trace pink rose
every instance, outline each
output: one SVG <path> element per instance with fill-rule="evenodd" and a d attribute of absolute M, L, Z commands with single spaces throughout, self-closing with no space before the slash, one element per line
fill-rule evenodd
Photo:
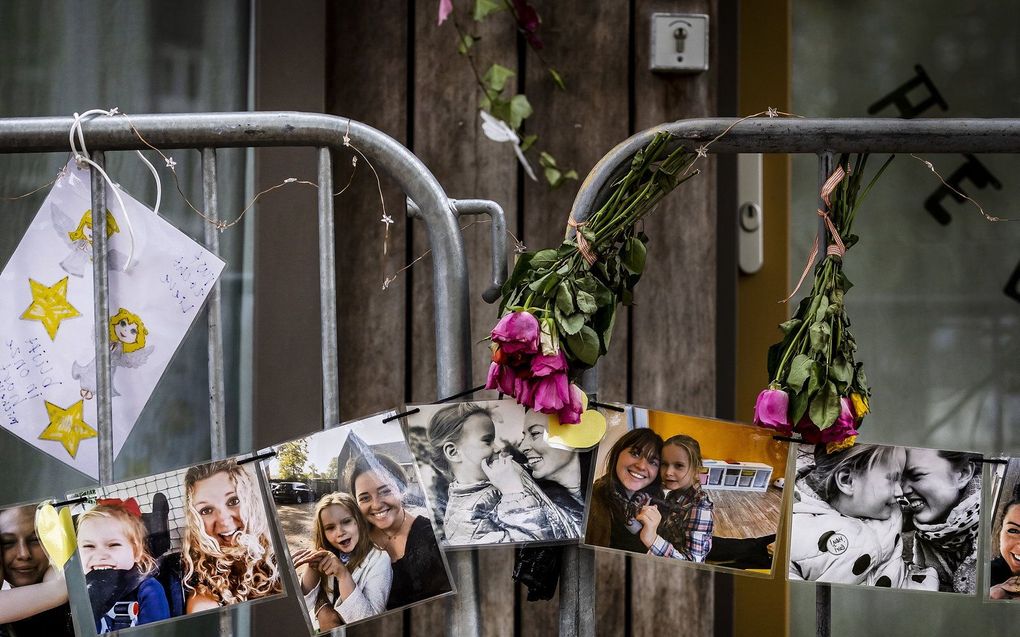
<path fill-rule="evenodd" d="M 536 354 L 539 350 L 539 322 L 530 312 L 511 312 L 503 316 L 491 332 L 491 340 L 504 353 L 509 355 L 522 354 Z"/>
<path fill-rule="evenodd" d="M 514 371 L 510 366 L 492 362 L 490 366 L 485 387 L 487 389 L 497 389 L 502 393 L 508 395 L 513 395 L 514 391 L 514 382 L 516 378 Z"/>
<path fill-rule="evenodd" d="M 836 421 L 829 427 L 823 430 L 819 430 L 806 414 L 793 430 L 802 434 L 804 441 L 813 444 L 821 444 L 838 443 L 852 436 L 856 436 L 860 433 L 856 430 L 852 407 L 849 400 L 844 397 L 840 399 L 841 412 Z"/>
<path fill-rule="evenodd" d="M 775 429 L 785 434 L 791 433 L 793 429 L 788 420 L 789 395 L 784 391 L 779 389 L 765 389 L 757 397 L 754 409 L 754 424 L 761 426 Z"/>
<path fill-rule="evenodd" d="M 572 383 L 569 387 L 570 395 L 570 400 L 558 413 L 560 423 L 565 424 L 576 424 L 580 422 L 583 406 L 583 394 L 581 389 Z"/>

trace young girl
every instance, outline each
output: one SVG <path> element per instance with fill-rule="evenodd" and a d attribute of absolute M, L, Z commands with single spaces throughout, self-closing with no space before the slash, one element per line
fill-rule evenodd
<path fill-rule="evenodd" d="M 220 606 L 263 598 L 283 592 L 283 588 L 269 533 L 267 520 L 256 478 L 247 466 L 238 465 L 233 459 L 213 462 L 188 469 L 184 481 L 187 524 L 183 545 L 183 556 L 185 568 L 186 613 L 190 614 Z"/>
<path fill-rule="evenodd" d="M 907 455 L 904 448 L 878 445 L 857 445 L 833 454 L 826 454 L 824 444 L 816 448 L 814 468 L 796 482 L 789 574 L 791 579 L 925 590 L 938 590 L 938 578 L 932 569 L 918 570 L 904 563 L 901 537 L 902 519 L 900 503 L 903 497 L 900 482 Z"/>
<path fill-rule="evenodd" d="M 704 562 L 712 547 L 713 515 L 713 504 L 708 494 L 702 489 L 699 474 L 702 467 L 702 459 L 699 441 L 682 433 L 665 440 L 662 449 L 661 482 L 666 492 L 665 500 L 668 510 L 661 512 L 657 506 L 643 506 L 635 519 L 643 524 L 639 536 L 651 554 L 689 561 Z"/>
<path fill-rule="evenodd" d="M 575 538 L 572 521 L 544 495 L 524 469 L 508 453 L 500 453 L 494 448 L 495 428 L 490 410 L 473 403 L 458 403 L 436 411 L 430 422 L 428 432 L 433 466 L 452 480 L 449 486 L 443 529 L 447 542 L 454 544 L 507 542 Z"/>
<path fill-rule="evenodd" d="M 151 575 L 156 568 L 156 564 L 146 547 L 146 531 L 136 504 L 130 500 L 124 503 L 101 503 L 92 509 L 80 515 L 77 522 L 77 546 L 85 574 L 96 623 L 97 633 L 105 633 L 170 618 L 169 603 L 162 585 Z"/>
<path fill-rule="evenodd" d="M 662 498 L 663 494 L 658 479 L 663 442 L 660 436 L 649 428 L 639 428 L 626 432 L 612 447 L 606 461 L 605 474 L 594 482 L 590 504 L 590 512 L 584 540 L 590 544 L 641 553 L 647 553 L 649 549 L 639 536 L 645 525 L 637 520 L 640 510 L 649 497 Z"/>
<path fill-rule="evenodd" d="M 371 617 L 385 611 L 392 580 L 392 569 L 388 555 L 372 543 L 368 523 L 353 496 L 346 493 L 330 493 L 321 499 L 314 510 L 315 527 L 312 540 L 313 548 L 300 550 L 293 555 L 295 567 L 305 567 L 300 575 L 301 586 L 307 608 L 315 627 L 323 631 Z"/>

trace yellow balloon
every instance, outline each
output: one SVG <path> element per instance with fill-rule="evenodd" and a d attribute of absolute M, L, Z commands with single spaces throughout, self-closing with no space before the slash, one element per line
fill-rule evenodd
<path fill-rule="evenodd" d="M 52 564 L 59 569 L 63 568 L 75 551 L 76 547 L 76 539 L 69 507 L 62 507 L 58 513 L 51 503 L 45 503 L 37 509 L 35 522 L 37 535 L 43 546 Z"/>
<path fill-rule="evenodd" d="M 557 415 L 549 415 L 548 432 L 548 443 L 554 446 L 579 450 L 589 449 L 597 445 L 605 435 L 607 424 L 604 415 L 596 410 L 587 410 L 588 402 L 587 396 L 582 393 L 582 403 L 584 410 L 581 415 L 580 422 L 576 424 L 561 424 Z"/>

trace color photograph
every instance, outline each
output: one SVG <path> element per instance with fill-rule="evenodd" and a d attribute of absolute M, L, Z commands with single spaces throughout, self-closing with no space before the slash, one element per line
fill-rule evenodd
<path fill-rule="evenodd" d="M 36 503 L 0 509 L 0 545 L 2 549 L 2 563 L 0 569 L 0 635 L 52 635 L 58 637 L 74 635 L 66 583 L 61 569 L 51 564 L 36 529 Z"/>
<path fill-rule="evenodd" d="M 982 500 L 980 455 L 963 452 L 869 444 L 859 444 L 828 454 L 826 447 L 802 444 L 796 447 L 797 457 L 789 568 L 789 579 L 865 586 L 971 594 L 976 591 L 976 572 Z"/>
<path fill-rule="evenodd" d="M 276 446 L 276 456 L 266 463 L 277 516 L 301 590 L 311 633 L 315 634 L 359 622 L 451 594 L 455 588 L 433 527 L 433 517 L 408 445 L 394 412 L 387 412 Z"/>
<path fill-rule="evenodd" d="M 232 605 L 277 597 L 284 590 L 264 502 L 263 490 L 254 463 L 238 464 L 234 459 L 217 461 L 69 496 L 87 500 L 74 508 L 78 555 L 85 575 L 97 633 L 126 629 Z"/>
<path fill-rule="evenodd" d="M 585 473 L 580 453 L 548 445 L 547 439 L 549 416 L 529 411 L 508 399 L 447 404 L 408 406 L 419 411 L 407 416 L 408 436 L 430 498 L 435 504 L 436 521 L 445 547 L 462 547 L 529 542 L 558 542 L 576 540 L 580 535 L 583 512 Z"/>
<path fill-rule="evenodd" d="M 995 474 L 996 487 L 993 491 L 997 493 L 995 504 L 992 509 L 992 519 L 989 555 L 990 555 L 988 597 L 992 601 L 1020 601 L 1020 458 L 1009 458 L 1007 465 L 998 465 Z"/>
<path fill-rule="evenodd" d="M 584 538 L 586 544 L 602 548 L 761 575 L 771 573 L 782 514 L 788 443 L 775 440 L 773 431 L 736 423 L 669 413 L 628 406 L 623 413 L 607 414 L 609 429 L 598 449 Z"/>

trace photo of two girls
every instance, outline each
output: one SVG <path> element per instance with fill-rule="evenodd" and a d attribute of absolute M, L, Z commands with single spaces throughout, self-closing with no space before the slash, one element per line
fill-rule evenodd
<path fill-rule="evenodd" d="M 233 459 L 212 462 L 73 495 L 71 499 L 85 500 L 72 508 L 76 529 L 78 554 L 88 590 L 96 632 L 101 634 L 135 627 L 242 603 L 273 598 L 284 593 L 256 464 L 239 464 Z"/>
<path fill-rule="evenodd" d="M 433 517 L 399 421 L 390 414 L 380 414 L 277 446 L 277 455 L 266 464 L 271 482 L 278 485 L 274 502 L 313 634 L 352 624 L 455 592 L 433 525 Z M 296 481 L 313 494 L 306 503 L 303 494 L 292 504 L 283 502 L 283 482 L 293 485 Z"/>

